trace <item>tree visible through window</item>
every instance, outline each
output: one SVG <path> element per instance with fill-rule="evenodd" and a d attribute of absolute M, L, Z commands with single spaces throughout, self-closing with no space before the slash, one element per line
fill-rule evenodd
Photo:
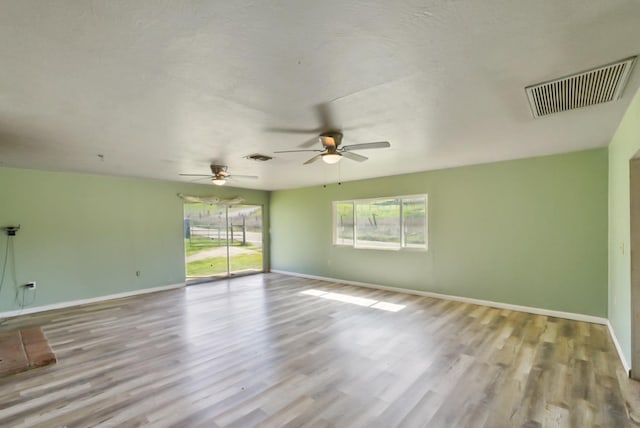
<path fill-rule="evenodd" d="M 357 248 L 393 249 L 410 248 L 427 249 L 427 196 L 422 194 L 417 196 L 408 196 L 334 202 L 333 206 L 334 216 L 334 244 L 350 246 Z"/>

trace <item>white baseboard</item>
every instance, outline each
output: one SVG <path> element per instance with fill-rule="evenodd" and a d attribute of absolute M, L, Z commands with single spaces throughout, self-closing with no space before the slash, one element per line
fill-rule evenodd
<path fill-rule="evenodd" d="M 620 360 L 625 370 L 629 375 L 631 367 L 626 360 L 624 353 L 615 333 L 614 329 L 609 321 L 607 321 L 607 324 L 609 332 L 618 354 Z"/>
<path fill-rule="evenodd" d="M 271 272 L 275 273 L 344 284 L 376 289 L 436 298 L 491 307 L 554 317 L 605 325 L 609 324 L 608 319 L 596 316 L 559 311 L 540 308 L 510 304 L 485 300 L 443 294 L 432 292 L 394 287 L 368 283 L 331 278 L 286 271 L 272 269 Z"/>
<path fill-rule="evenodd" d="M 52 310 L 65 308 L 110 300 L 134 296 L 151 293 L 163 291 L 180 288 L 185 286 L 185 283 L 180 283 L 163 286 L 147 288 L 119 293 L 91 298 L 70 301 L 28 308 L 0 313 L 0 318 L 7 318 Z"/>

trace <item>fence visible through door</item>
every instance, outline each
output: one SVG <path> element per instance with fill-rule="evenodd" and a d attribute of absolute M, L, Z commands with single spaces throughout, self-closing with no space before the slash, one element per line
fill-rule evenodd
<path fill-rule="evenodd" d="M 234 205 L 230 206 L 219 204 L 187 203 L 184 207 L 184 228 L 186 275 L 188 280 L 207 278 L 227 277 L 231 275 L 258 272 L 263 272 L 262 221 L 262 207 L 255 205 Z"/>

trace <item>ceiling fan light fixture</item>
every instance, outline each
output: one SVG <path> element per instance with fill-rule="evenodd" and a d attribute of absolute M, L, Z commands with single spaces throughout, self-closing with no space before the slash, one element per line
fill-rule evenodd
<path fill-rule="evenodd" d="M 212 183 L 215 185 L 221 186 L 225 184 L 226 182 L 225 178 L 215 177 L 212 179 Z"/>
<path fill-rule="evenodd" d="M 330 164 L 334 164 L 338 163 L 341 159 L 342 155 L 338 153 L 324 153 L 326 154 L 322 154 L 322 159 L 325 163 Z"/>

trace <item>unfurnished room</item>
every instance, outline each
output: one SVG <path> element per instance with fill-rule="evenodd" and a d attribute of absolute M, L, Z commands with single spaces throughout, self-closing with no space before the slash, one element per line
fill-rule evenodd
<path fill-rule="evenodd" d="M 640 427 L 640 1 L 545 0 L 522 2 L 499 0 L 248 1 L 0 0 L 0 427 L 485 427 Z"/>

